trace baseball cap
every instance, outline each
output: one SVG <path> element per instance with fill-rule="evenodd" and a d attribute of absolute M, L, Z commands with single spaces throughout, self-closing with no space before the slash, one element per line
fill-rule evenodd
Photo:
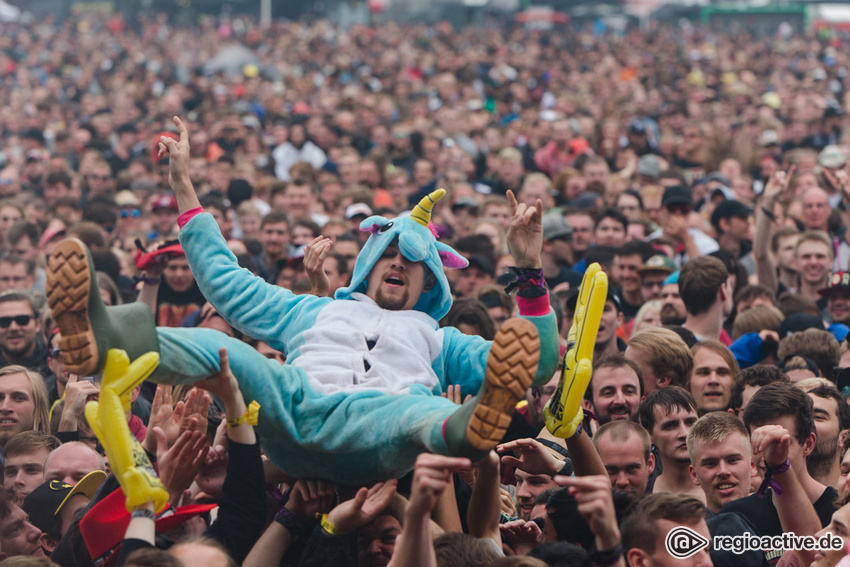
<path fill-rule="evenodd" d="M 41 484 L 28 495 L 21 508 L 29 515 L 30 522 L 44 532 L 50 528 L 51 520 L 60 513 L 65 504 L 76 494 L 82 494 L 91 499 L 108 476 L 104 471 L 96 470 L 86 475 L 74 485 L 68 484 L 61 480 L 54 480 Z"/>
<path fill-rule="evenodd" d="M 735 200 L 724 200 L 717 205 L 712 213 L 710 220 L 712 225 L 717 227 L 721 219 L 727 219 L 731 217 L 747 217 L 752 214 L 752 209 L 739 201 Z"/>
<path fill-rule="evenodd" d="M 122 190 L 115 195 L 114 199 L 116 204 L 120 207 L 138 207 L 140 204 L 140 200 L 132 191 L 128 190 Z"/>
<path fill-rule="evenodd" d="M 662 206 L 667 207 L 672 205 L 681 204 L 692 206 L 692 200 L 690 191 L 688 188 L 681 185 L 677 185 L 665 189 L 662 199 Z"/>
<path fill-rule="evenodd" d="M 831 169 L 839 168 L 845 165 L 847 161 L 845 156 L 839 146 L 835 145 L 827 145 L 821 152 L 818 157 L 818 163 L 821 167 L 825 167 Z"/>
<path fill-rule="evenodd" d="M 571 235 L 573 231 L 566 219 L 560 214 L 548 214 L 543 216 L 542 222 L 543 228 L 543 238 L 546 240 L 551 240 Z"/>
<path fill-rule="evenodd" d="M 493 278 L 495 274 L 495 268 L 492 262 L 488 259 L 482 256 L 478 255 L 472 255 L 468 260 L 468 266 L 464 270 L 472 267 L 476 267 L 483 272 L 488 274 Z"/>
<path fill-rule="evenodd" d="M 663 255 L 659 254 L 650 257 L 644 264 L 636 270 L 639 274 L 650 272 L 664 272 L 668 274 L 672 274 L 678 270 L 678 267 L 673 259 Z"/>
<path fill-rule="evenodd" d="M 345 219 L 349 220 L 356 216 L 361 215 L 365 217 L 368 217 L 372 215 L 372 210 L 367 204 L 363 203 L 355 203 L 346 207 L 344 215 Z"/>
<path fill-rule="evenodd" d="M 724 175 L 718 171 L 713 171 L 706 176 L 702 182 L 706 184 L 713 181 L 718 182 L 722 185 L 726 187 L 730 187 L 730 182 L 728 178 Z"/>
<path fill-rule="evenodd" d="M 646 154 L 639 158 L 637 166 L 637 173 L 640 175 L 644 175 L 656 179 L 660 176 L 661 170 L 661 165 L 657 156 L 653 154 Z"/>
<path fill-rule="evenodd" d="M 833 290 L 840 289 L 850 289 L 850 272 L 844 271 L 839 271 L 832 274 L 829 279 L 827 287 L 818 290 L 819 295 L 826 297 L 830 296 Z"/>
<path fill-rule="evenodd" d="M 119 549 L 130 521 L 130 514 L 126 507 L 126 497 L 119 487 L 87 511 L 80 522 L 80 531 L 86 546 L 95 564 L 106 566 L 114 564 L 117 559 Z M 155 530 L 160 533 L 166 533 L 194 516 L 210 511 L 218 505 L 206 504 L 204 505 L 189 505 L 174 509 L 170 508 L 160 514 L 155 521 Z"/>
<path fill-rule="evenodd" d="M 179 212 L 179 208 L 176 197 L 172 195 L 164 195 L 159 197 L 154 201 L 152 206 L 152 210 L 163 209 L 167 209 L 171 210 L 175 212 Z"/>

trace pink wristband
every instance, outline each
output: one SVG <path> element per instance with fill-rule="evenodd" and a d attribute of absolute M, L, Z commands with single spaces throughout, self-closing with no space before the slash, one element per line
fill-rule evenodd
<path fill-rule="evenodd" d="M 545 294 L 539 297 L 533 298 L 526 298 L 519 295 L 516 296 L 516 300 L 519 312 L 520 315 L 529 316 L 542 316 L 548 314 L 551 308 L 549 301 L 548 289 Z"/>
<path fill-rule="evenodd" d="M 196 208 L 186 211 L 178 216 L 177 222 L 180 229 L 181 229 L 195 216 L 200 213 L 204 212 L 203 207 L 196 207 Z"/>

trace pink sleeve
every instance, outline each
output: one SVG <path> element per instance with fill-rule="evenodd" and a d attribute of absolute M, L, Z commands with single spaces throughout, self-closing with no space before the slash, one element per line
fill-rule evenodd
<path fill-rule="evenodd" d="M 549 301 L 549 294 L 548 291 L 544 295 L 536 298 L 525 298 L 517 295 L 516 298 L 519 314 L 525 316 L 542 316 L 548 314 L 551 308 Z"/>
<path fill-rule="evenodd" d="M 199 207 L 186 211 L 179 216 L 177 220 L 178 226 L 182 229 L 189 220 L 198 214 L 204 212 L 203 207 Z"/>

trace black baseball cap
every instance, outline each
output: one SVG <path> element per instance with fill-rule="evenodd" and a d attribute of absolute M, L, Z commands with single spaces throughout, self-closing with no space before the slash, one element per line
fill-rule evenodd
<path fill-rule="evenodd" d="M 662 199 L 662 206 L 667 207 L 672 205 L 683 204 L 693 207 L 691 192 L 687 187 L 681 185 L 677 185 L 665 189 Z"/>

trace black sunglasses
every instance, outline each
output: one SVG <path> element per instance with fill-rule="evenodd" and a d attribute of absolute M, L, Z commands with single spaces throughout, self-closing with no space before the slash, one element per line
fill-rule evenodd
<path fill-rule="evenodd" d="M 18 316 L 4 317 L 0 317 L 0 328 L 9 328 L 14 320 L 17 325 L 22 327 L 28 325 L 33 317 L 32 315 L 20 315 Z"/>
<path fill-rule="evenodd" d="M 49 352 L 49 356 L 54 359 L 59 359 L 61 354 L 61 349 L 59 348 L 51 348 Z"/>

